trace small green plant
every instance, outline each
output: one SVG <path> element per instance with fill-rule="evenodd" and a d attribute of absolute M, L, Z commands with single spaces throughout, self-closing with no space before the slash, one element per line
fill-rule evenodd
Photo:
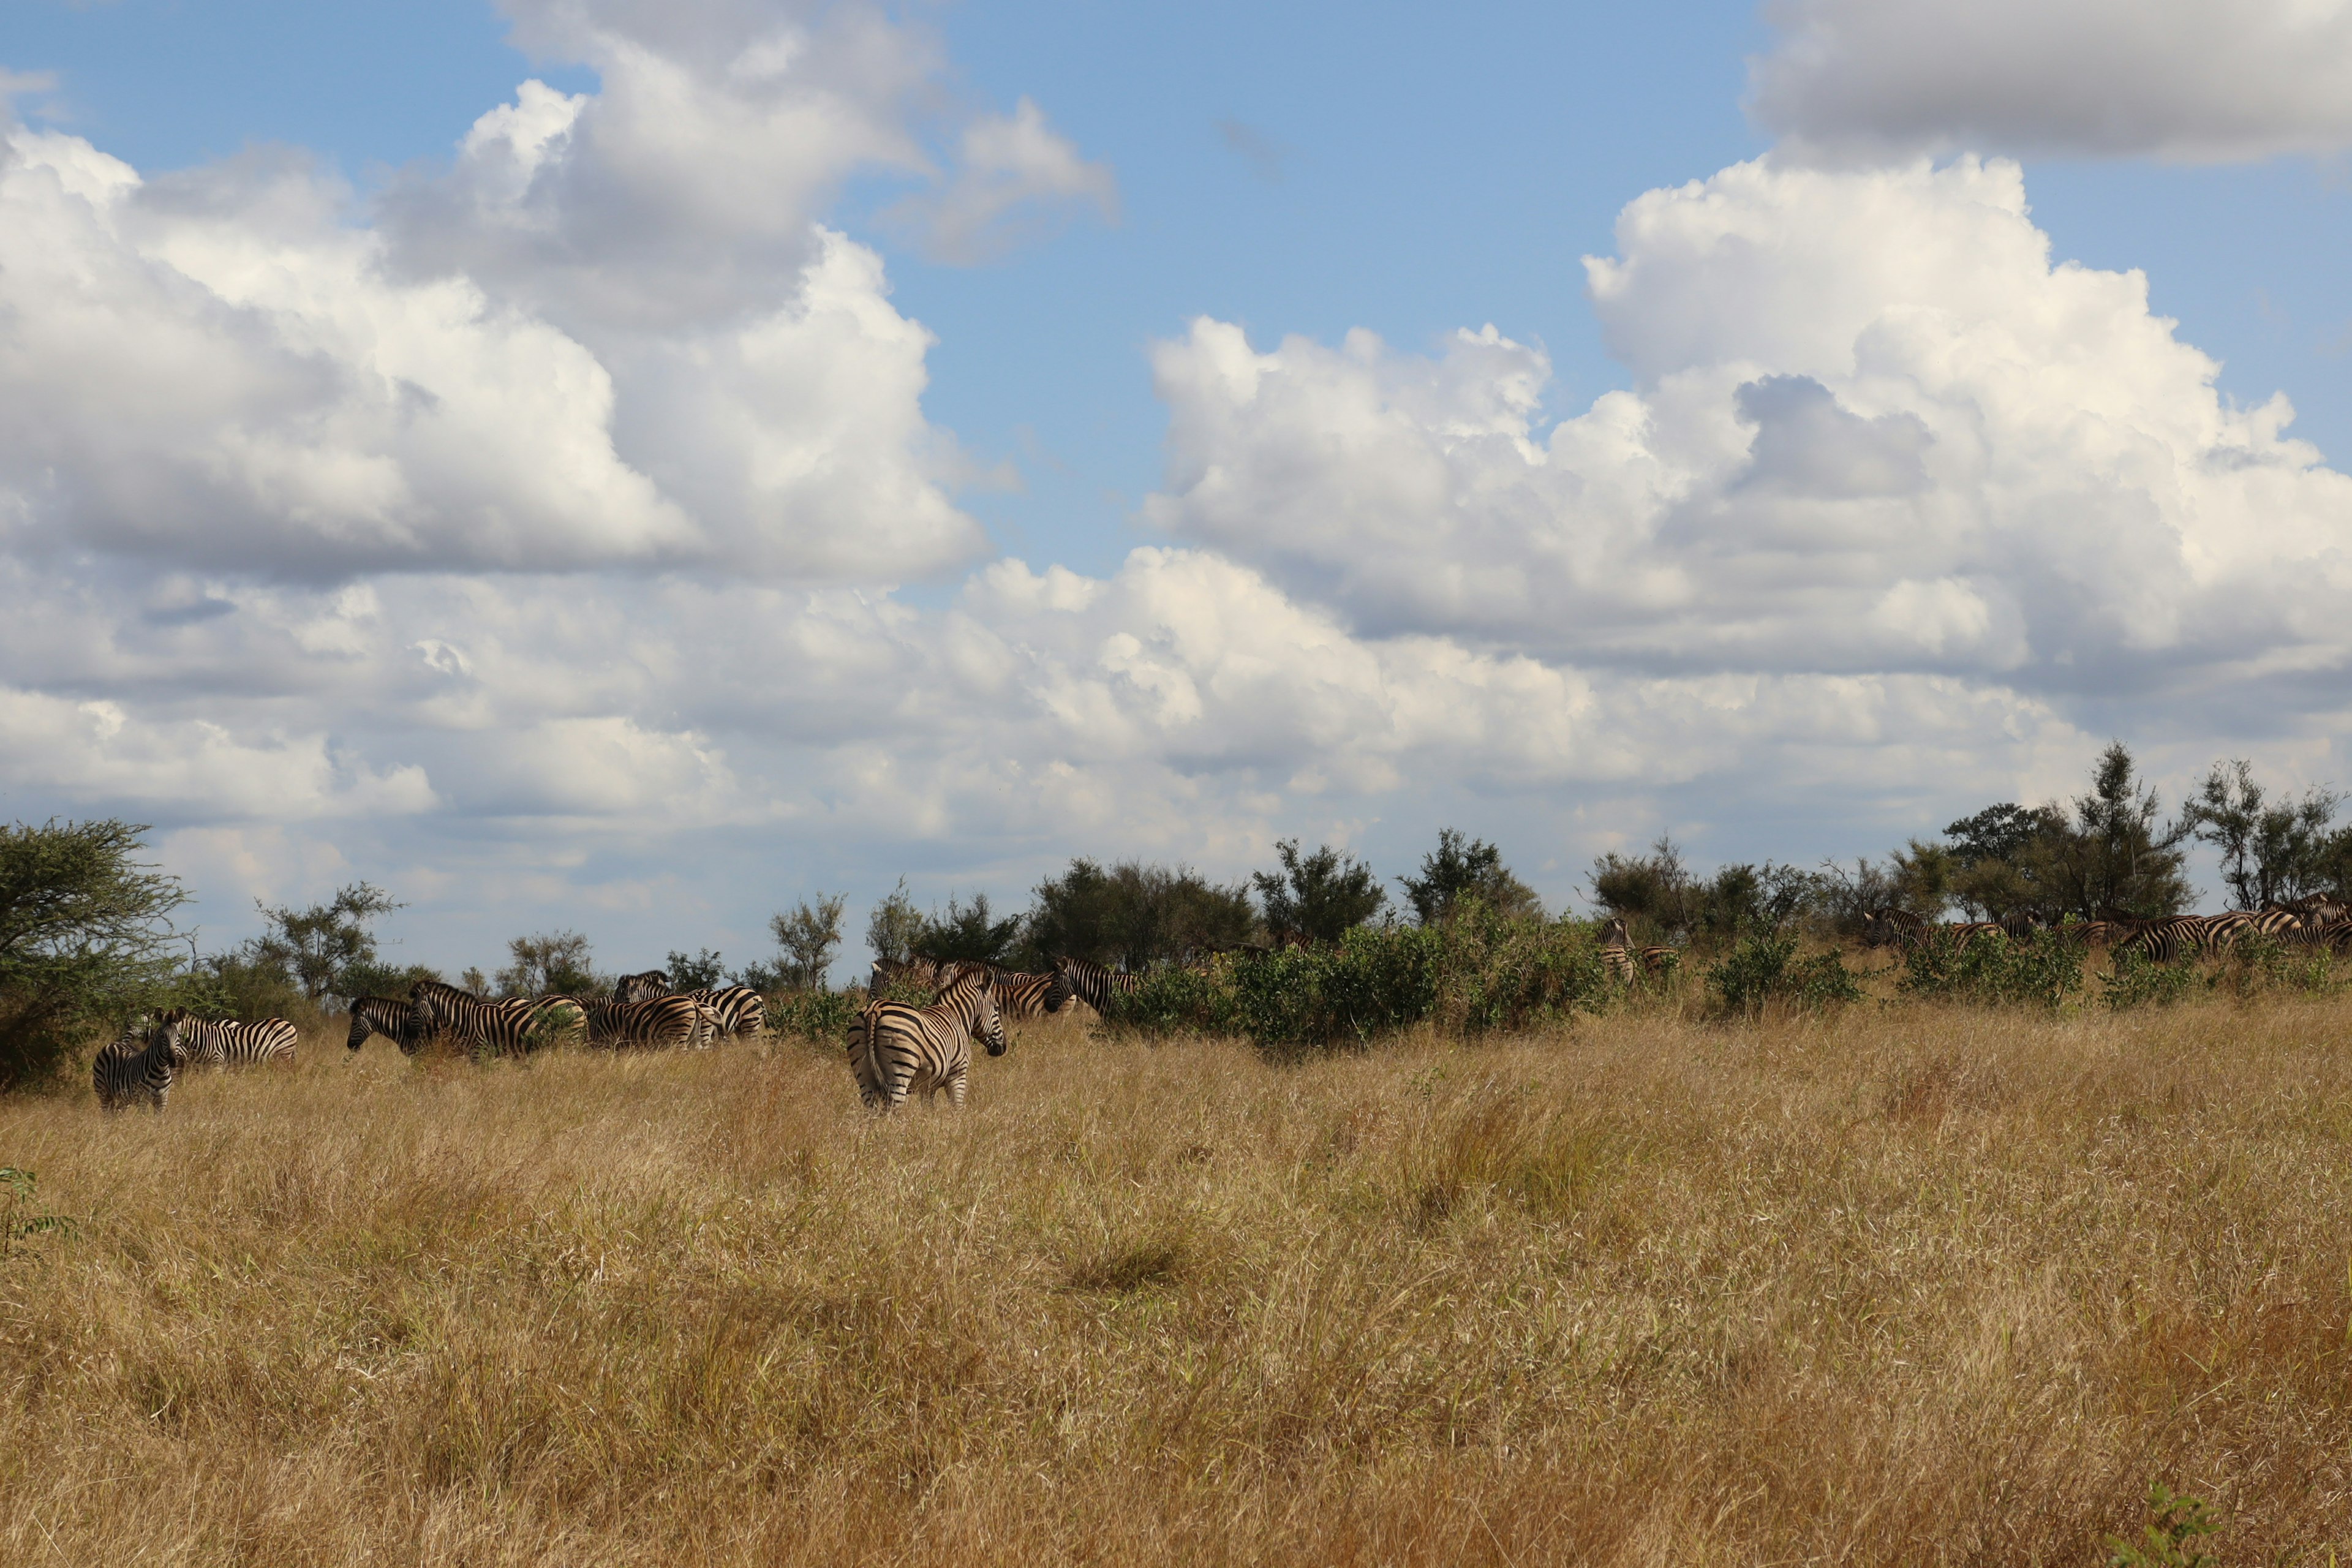
<path fill-rule="evenodd" d="M 2160 1481 L 2150 1481 L 2147 1502 L 2151 1520 L 2143 1531 L 2143 1545 L 2136 1545 L 2113 1535 L 2107 1538 L 2111 1549 L 2110 1568 L 2218 1568 L 2219 1560 L 2193 1547 L 2196 1540 L 2217 1533 L 2221 1527 L 2203 1500 L 2173 1492 Z"/>
<path fill-rule="evenodd" d="M 2190 963 L 2159 963 L 2136 950 L 2118 948 L 2112 956 L 2109 971 L 2100 977 L 2105 1005 L 2112 1011 L 2123 1011 L 2147 1005 L 2169 1005 L 2185 998 L 2198 983 L 2198 975 Z"/>
<path fill-rule="evenodd" d="M 13 1251 L 17 1239 L 37 1234 L 49 1233 L 70 1237 L 77 1227 L 69 1217 L 41 1211 L 28 1214 L 24 1211 L 37 1205 L 37 1179 L 32 1170 L 0 1166 L 0 1195 L 5 1195 L 5 1210 L 0 1216 L 0 1260 L 5 1260 Z"/>
<path fill-rule="evenodd" d="M 1747 937 L 1706 972 L 1706 984 L 1726 1014 L 1755 1017 L 1769 1001 L 1779 1000 L 1810 1012 L 1822 1010 L 1859 1000 L 1862 992 L 1839 954 L 1828 952 L 1800 960 L 1794 938 L 1759 935 Z"/>
<path fill-rule="evenodd" d="M 2084 985 L 2080 952 L 2060 932 L 2042 929 L 2019 942 L 1994 931 L 1962 932 L 1937 927 L 1907 949 L 1899 989 L 1909 994 L 1990 1005 L 2020 1003 L 2059 1008 Z"/>

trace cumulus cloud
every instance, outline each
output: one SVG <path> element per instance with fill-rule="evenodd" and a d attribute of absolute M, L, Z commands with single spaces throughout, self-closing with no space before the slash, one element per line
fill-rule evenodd
<path fill-rule="evenodd" d="M 1766 10 L 1781 33 L 1773 49 L 1751 64 L 1751 113 L 1800 155 L 1870 159 L 1966 150 L 2052 155 L 2147 155 L 2197 163 L 2333 150 L 2352 142 L 2352 6 L 2342 0 L 2242 0 L 2223 6 L 2200 0 L 1983 0 L 1966 5 L 1930 0 L 1782 0 Z"/>
<path fill-rule="evenodd" d="M 1543 354 L 1489 330 L 1457 334 L 1434 356 L 1399 353 L 1362 332 L 1335 349 L 1295 338 L 1261 353 L 1235 327 L 1206 320 L 1155 353 L 1156 376 L 1171 408 L 1169 484 L 1149 510 L 1161 525 L 1259 565 L 1289 592 L 1342 613 L 1360 633 L 1445 636 L 1626 672 L 1937 673 L 2052 697 L 2203 688 L 2218 671 L 2275 659 L 2339 668 L 2352 641 L 2330 607 L 2352 584 L 2352 481 L 2284 432 L 2293 412 L 2284 398 L 2241 409 L 2216 394 L 2215 365 L 2148 310 L 2144 278 L 2052 263 L 2013 163 L 1963 161 L 1844 173 L 1761 161 L 1636 199 L 1620 217 L 1618 256 L 1588 262 L 1594 308 L 1635 385 L 1546 429 Z"/>
<path fill-rule="evenodd" d="M 1108 165 L 1083 159 L 1073 143 L 1051 129 L 1037 104 L 1024 96 L 1011 116 L 982 116 L 965 128 L 956 175 L 942 192 L 908 203 L 896 216 L 925 235 L 933 256 L 947 261 L 970 263 L 997 257 L 1076 206 L 1090 205 L 1108 219 L 1117 216 L 1117 184 Z"/>

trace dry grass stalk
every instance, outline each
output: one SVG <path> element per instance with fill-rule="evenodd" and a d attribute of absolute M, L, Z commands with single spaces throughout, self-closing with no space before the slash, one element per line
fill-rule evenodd
<path fill-rule="evenodd" d="M 2018 1012 L 1865 1005 L 1835 1021 L 1724 1027 L 1634 1011 L 1553 1037 L 1459 1048 L 1427 1040 L 1284 1068 L 1234 1045 L 1104 1046 L 1068 1024 L 1032 1026 L 1008 1058 L 978 1063 L 966 1112 L 867 1117 L 837 1054 L 783 1044 L 654 1057 L 573 1053 L 485 1068 L 310 1040 L 292 1071 L 189 1078 L 164 1117 L 100 1117 L 82 1093 L 0 1103 L 0 1162 L 27 1168 L 79 1233 L 21 1242 L 0 1268 L 0 1562 L 499 1564 L 898 1562 L 2089 1563 L 2137 1524 L 2151 1477 L 2218 1502 L 2229 1562 L 2295 1562 L 2352 1537 L 2346 1248 L 2352 1244 L 2352 1079 L 2342 1002 L 2293 999 L 2065 1022 Z"/>

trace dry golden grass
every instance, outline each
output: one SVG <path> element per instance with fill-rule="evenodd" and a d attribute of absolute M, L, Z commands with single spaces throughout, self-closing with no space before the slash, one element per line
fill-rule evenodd
<path fill-rule="evenodd" d="M 0 1267 L 0 1563 L 544 1563 L 1136 1562 L 2097 1563 L 2105 1532 L 2137 1532 L 2151 1478 L 2218 1502 L 2226 1563 L 2319 1563 L 2352 1536 L 2352 1074 L 2344 1001 L 2282 1001 L 2088 1020 L 1870 1004 L 1833 1021 L 1727 1027 L 1634 1012 L 1496 1046 L 1417 1042 L 1285 1068 L 1230 1044 L 1104 1045 L 1068 1025 L 1031 1029 L 1005 1059 L 979 1061 L 967 1110 L 870 1119 L 836 1054 L 789 1044 L 625 1058 L 572 1053 L 484 1069 L 311 1039 L 294 1070 L 186 1080 L 165 1117 L 100 1115 L 86 1092 L 0 1103 L 0 1163 L 30 1167 L 78 1237 L 24 1240 Z"/>

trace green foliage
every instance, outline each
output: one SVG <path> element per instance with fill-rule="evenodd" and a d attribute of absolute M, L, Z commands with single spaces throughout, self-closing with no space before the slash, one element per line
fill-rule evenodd
<path fill-rule="evenodd" d="M 2198 795 L 2186 803 L 2181 819 L 2196 837 L 2219 852 L 2222 877 L 2242 909 L 2255 910 L 2330 889 L 2337 867 L 2336 838 L 2329 827 L 2344 796 L 2327 789 L 2311 788 L 2300 801 L 2272 800 L 2253 779 L 2250 762 L 2242 759 L 2214 763 Z"/>
<path fill-rule="evenodd" d="M 865 938 L 876 959 L 897 963 L 911 959 L 923 931 L 924 918 L 908 893 L 902 877 L 892 893 L 877 903 L 870 912 Z"/>
<path fill-rule="evenodd" d="M 996 921 L 986 892 L 975 893 L 968 905 L 950 896 L 945 915 L 936 915 L 927 920 L 916 950 L 921 956 L 938 961 L 961 961 L 1006 966 L 1023 922 L 1018 915 Z"/>
<path fill-rule="evenodd" d="M 236 955 L 243 965 L 257 973 L 274 972 L 313 1005 L 327 997 L 370 994 L 352 984 L 348 974 L 354 967 L 372 971 L 379 966 L 378 942 L 369 927 L 373 920 L 404 907 L 383 890 L 362 881 L 339 889 L 330 901 L 301 910 L 257 904 L 265 921 L 265 933 L 243 944 Z"/>
<path fill-rule="evenodd" d="M 1067 956 L 1139 973 L 1158 963 L 1184 963 L 1246 943 L 1257 924 L 1246 887 L 1212 884 L 1190 869 L 1122 862 L 1107 870 L 1090 859 L 1077 858 L 1062 876 L 1040 883 L 1012 966 L 1042 971 L 1055 958 Z"/>
<path fill-rule="evenodd" d="M 716 950 L 705 948 L 693 957 L 680 951 L 670 951 L 667 955 L 665 967 L 668 984 L 673 991 L 686 992 L 713 988 L 721 984 L 726 973 L 723 956 Z"/>
<path fill-rule="evenodd" d="M 1860 986 L 1837 952 L 1825 952 L 1801 959 L 1794 938 L 1759 934 L 1746 937 L 1706 972 L 1706 984 L 1726 1013 L 1753 1018 L 1775 1000 L 1810 1012 L 1860 1000 Z"/>
<path fill-rule="evenodd" d="M 1536 896 L 1502 864 L 1498 848 L 1480 839 L 1466 839 L 1457 829 L 1442 828 L 1437 848 L 1423 858 L 1420 875 L 1399 877 L 1417 921 L 1423 926 L 1441 924 L 1453 917 L 1458 903 L 1475 898 L 1488 909 L 1510 917 L 1540 919 L 1543 911 Z"/>
<path fill-rule="evenodd" d="M 844 939 L 843 920 L 847 895 L 818 893 L 814 903 L 803 898 L 792 911 L 772 916 L 771 930 L 782 954 L 782 975 L 785 984 L 797 988 L 825 989 L 834 952 Z"/>
<path fill-rule="evenodd" d="M 2087 921 L 2112 908 L 2147 917 L 2178 913 L 2192 900 L 2179 846 L 2194 826 L 2193 809 L 2170 827 L 2158 826 L 2159 802 L 2155 791 L 2140 782 L 2129 749 L 2115 742 L 2095 763 L 2089 789 L 2071 803 L 2029 807 L 2004 802 L 1948 826 L 1948 853 L 1958 867 L 1948 889 L 1976 918 L 1997 919 L 2016 910 L 2031 910 L 2051 920 L 2070 914 Z"/>
<path fill-rule="evenodd" d="M 606 983 L 593 971 L 589 939 L 576 931 L 557 932 L 513 939 L 509 942 L 511 964 L 497 973 L 496 983 L 502 996 L 526 996 L 553 994 L 583 994 L 606 990 Z"/>
<path fill-rule="evenodd" d="M 316 1005 L 280 963 L 257 954 L 250 942 L 225 953 L 209 955 L 195 965 L 174 975 L 157 1000 L 159 1005 L 182 1005 L 199 1019 L 249 1019 L 274 1016 L 300 1017 L 316 1015 Z M 354 989 L 350 994 L 370 994 Z"/>
<path fill-rule="evenodd" d="M 769 993 L 764 998 L 767 1026 L 780 1036 L 794 1036 L 816 1042 L 839 1044 L 845 1040 L 851 1024 L 868 998 L 861 988 L 851 987 L 838 992 L 824 989 L 790 989 Z M 919 1000 L 929 1002 L 927 994 Z"/>
<path fill-rule="evenodd" d="M 1627 857 L 1612 851 L 1595 860 L 1588 881 L 1595 902 L 1611 914 L 1623 918 L 1640 937 L 1695 935 L 1723 942 L 1754 933 L 1775 933 L 1802 914 L 1836 911 L 1852 903 L 1852 924 L 1857 931 L 1871 897 L 1885 901 L 1885 875 L 1864 862 L 1858 868 L 1864 881 L 1859 890 L 1841 874 L 1822 875 L 1776 863 L 1736 863 L 1720 868 L 1712 879 L 1702 879 L 1689 871 L 1671 839 L 1661 837 L 1645 856 Z"/>
<path fill-rule="evenodd" d="M 2151 1481 L 2147 1500 L 2150 1520 L 2143 1531 L 2141 1546 L 2111 1535 L 2106 1540 L 2113 1550 L 2109 1568 L 2219 1568 L 2220 1560 L 2193 1546 L 2197 1540 L 2218 1533 L 2221 1527 L 2202 1500 L 2173 1492 L 2160 1482 Z"/>
<path fill-rule="evenodd" d="M 1259 872 L 1252 877 L 1264 908 L 1266 924 L 1277 941 L 1291 935 L 1317 942 L 1333 941 L 1378 914 L 1388 900 L 1370 867 L 1326 845 L 1302 858 L 1296 839 L 1279 841 L 1275 847 L 1283 868 L 1280 873 Z"/>
<path fill-rule="evenodd" d="M 2084 986 L 2080 949 L 2058 931 L 2040 929 L 2020 942 L 1995 932 L 1963 933 L 1937 927 L 1907 950 L 1899 989 L 1907 994 L 1990 1005 L 2021 1003 L 2057 1008 Z"/>
<path fill-rule="evenodd" d="M 2104 1003 L 2110 1010 L 2122 1011 L 2147 1005 L 2169 1005 L 2185 998 L 2199 982 L 2193 963 L 2159 963 L 2138 951 L 2118 948 L 2112 953 L 2109 971 L 2100 977 Z"/>
<path fill-rule="evenodd" d="M 147 828 L 113 820 L 60 824 L 53 819 L 41 826 L 18 824 L 0 829 L 0 1091 L 52 1078 L 88 1036 L 116 1026 L 163 994 L 175 968 L 170 915 L 187 900 L 181 884 L 138 859 Z"/>
<path fill-rule="evenodd" d="M 70 1217 L 51 1214 L 37 1205 L 36 1175 L 32 1170 L 0 1166 L 0 1203 L 6 1205 L 0 1212 L 0 1261 L 5 1261 L 18 1239 L 38 1234 L 74 1235 L 77 1226 Z"/>
<path fill-rule="evenodd" d="M 2217 982 L 2244 999 L 2276 991 L 2325 992 L 2336 985 L 2331 952 L 2326 947 L 2291 947 L 2260 931 L 2248 931 L 2231 945 Z"/>
<path fill-rule="evenodd" d="M 1521 1028 L 1601 1005 L 1608 994 L 1606 975 L 1591 930 L 1585 922 L 1514 919 L 1494 911 L 1474 898 L 1457 903 L 1452 920 L 1434 926 L 1357 926 L 1335 942 L 1225 954 L 1200 966 L 1149 971 L 1134 996 L 1115 999 L 1109 1023 L 1115 1030 L 1151 1034 L 1243 1034 L 1265 1051 L 1281 1053 L 1358 1044 L 1425 1023 L 1461 1035 Z"/>

